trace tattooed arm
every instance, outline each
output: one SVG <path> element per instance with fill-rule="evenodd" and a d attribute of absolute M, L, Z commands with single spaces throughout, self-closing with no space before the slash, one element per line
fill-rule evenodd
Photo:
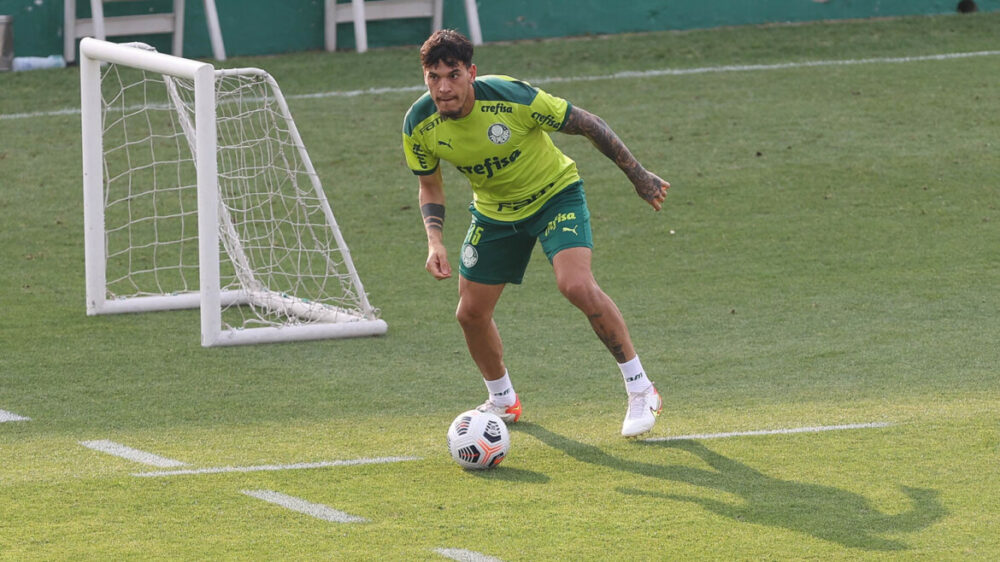
<path fill-rule="evenodd" d="M 428 241 L 428 257 L 424 267 L 438 280 L 449 278 L 451 274 L 451 267 L 447 257 L 447 253 L 443 240 L 443 228 L 445 215 L 443 182 L 440 167 L 434 173 L 424 176 L 419 176 L 419 193 L 418 197 Z"/>
<path fill-rule="evenodd" d="M 573 106 L 561 130 L 563 133 L 586 136 L 594 146 L 617 165 L 634 185 L 636 192 L 656 210 L 660 210 L 670 184 L 643 168 L 616 134 L 601 118 L 578 107 Z"/>

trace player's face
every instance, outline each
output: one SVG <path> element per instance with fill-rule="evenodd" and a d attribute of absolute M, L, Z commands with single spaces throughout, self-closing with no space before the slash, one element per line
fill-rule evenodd
<path fill-rule="evenodd" d="M 476 75 L 476 68 L 474 64 L 467 66 L 460 62 L 457 66 L 450 66 L 442 61 L 431 67 L 424 67 L 424 78 L 431 97 L 441 115 L 446 118 L 451 119 L 459 118 L 469 114 L 474 106 L 475 99 L 473 85 Z"/>

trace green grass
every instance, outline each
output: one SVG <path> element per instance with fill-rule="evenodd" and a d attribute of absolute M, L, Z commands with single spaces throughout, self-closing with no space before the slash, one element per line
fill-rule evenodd
<path fill-rule="evenodd" d="M 625 314 L 644 363 L 664 395 L 665 410 L 651 437 L 866 422 L 890 422 L 887 428 L 693 441 L 629 442 L 617 436 L 625 404 L 620 375 L 581 315 L 560 297 L 542 253 L 535 256 L 522 286 L 508 288 L 497 314 L 512 375 L 525 404 L 525 421 L 512 427 L 512 451 L 500 469 L 483 474 L 460 471 L 445 454 L 445 432 L 454 415 L 481 401 L 484 391 L 454 319 L 456 282 L 435 282 L 422 270 L 426 251 L 413 179 L 400 155 L 399 125 L 415 92 L 289 101 L 372 300 L 391 327 L 385 338 L 201 349 L 197 311 L 86 318 L 84 300 L 79 117 L 72 115 L 0 119 L 0 342 L 0 407 L 33 419 L 0 424 L 0 560 L 141 559 L 440 559 L 434 548 L 462 548 L 509 560 L 608 559 L 997 559 L 1000 531 L 992 504 L 1000 488 L 996 460 L 1000 447 L 1000 292 L 1000 191 L 996 177 L 1000 55 L 949 60 L 545 83 L 543 78 L 602 75 L 620 71 L 910 56 L 995 50 L 996 13 L 486 45 L 476 51 L 480 72 L 523 76 L 608 120 L 646 165 L 673 183 L 664 212 L 652 214 L 610 162 L 577 137 L 554 136 L 582 169 L 593 214 L 596 276 Z M 260 66 L 272 72 L 288 95 L 421 83 L 415 49 L 387 49 L 362 55 L 313 53 L 234 60 L 231 66 Z M 200 467 L 298 463 L 385 456 L 419 456 L 406 463 L 276 472 L 137 478 L 147 467 L 85 449 L 79 441 L 107 439 Z M 0 75 L 0 115 L 78 107 L 76 69 Z M 369 524 L 335 525 L 242 495 L 241 490 L 270 489 L 368 518 Z M 444 169 L 450 211 L 446 231 L 454 259 L 465 228 L 468 189 L 456 171 Z"/>

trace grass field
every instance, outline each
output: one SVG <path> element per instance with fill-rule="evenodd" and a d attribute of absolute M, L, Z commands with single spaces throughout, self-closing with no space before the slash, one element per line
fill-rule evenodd
<path fill-rule="evenodd" d="M 512 376 L 525 406 L 523 422 L 512 426 L 512 450 L 500 469 L 484 473 L 463 472 L 446 455 L 445 432 L 454 415 L 483 401 L 485 392 L 453 317 L 457 283 L 433 281 L 423 269 L 426 249 L 413 178 L 403 162 L 398 128 L 422 81 L 415 49 L 237 59 L 226 66 L 259 66 L 273 73 L 285 91 L 372 300 L 390 326 L 386 337 L 220 349 L 200 348 L 197 311 L 85 317 L 79 115 L 77 69 L 0 75 L 0 560 L 224 559 L 259 560 L 643 560 L 995 560 L 1000 558 L 1000 469 L 1000 186 L 998 180 L 1000 13 L 635 35 L 483 46 L 476 52 L 480 73 L 516 74 L 605 118 L 646 165 L 673 183 L 663 213 L 652 213 L 613 165 L 580 138 L 556 135 L 554 140 L 580 164 L 593 214 L 596 276 L 624 312 L 643 362 L 663 394 L 666 409 L 647 441 L 625 441 L 618 434 L 626 402 L 619 372 L 581 315 L 560 297 L 544 255 L 536 253 L 523 285 L 507 289 L 497 315 Z M 454 261 L 467 224 L 468 189 L 457 172 L 447 167 L 448 237 Z M 105 440 L 186 464 L 159 469 L 94 450 L 80 443 Z M 211 469 L 389 458 L 398 462 L 214 473 Z M 249 495 L 265 490 L 310 503 L 309 515 Z M 846 425 L 869 424 L 855 429 L 718 437 L 708 435 Z M 366 521 L 346 523 L 323 519 L 323 505 Z M 308 96 L 387 87 L 378 94 Z M 136 474 L 174 469 L 196 473 L 153 476 Z"/>

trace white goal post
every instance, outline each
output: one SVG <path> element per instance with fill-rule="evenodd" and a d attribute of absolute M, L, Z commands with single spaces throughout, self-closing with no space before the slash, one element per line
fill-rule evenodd
<path fill-rule="evenodd" d="M 201 307 L 201 345 L 211 346 L 381 335 L 388 327 L 370 304 L 349 251 L 287 105 L 274 79 L 262 69 L 215 69 L 211 64 L 160 54 L 141 44 L 116 44 L 85 37 L 80 46 L 87 315 Z"/>

